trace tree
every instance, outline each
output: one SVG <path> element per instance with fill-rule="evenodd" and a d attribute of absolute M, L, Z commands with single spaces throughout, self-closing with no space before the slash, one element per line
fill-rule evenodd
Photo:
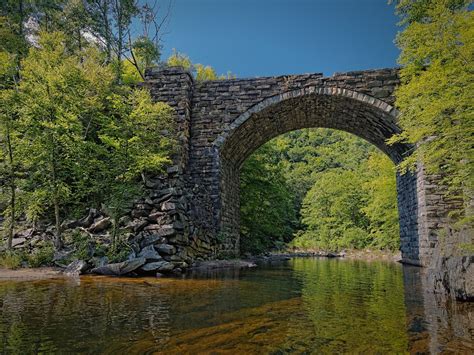
<path fill-rule="evenodd" d="M 397 12 L 401 16 L 404 29 L 397 38 L 397 43 L 401 50 L 399 61 L 402 66 L 400 73 L 402 83 L 396 92 L 397 104 L 401 112 L 399 123 L 404 131 L 393 138 L 392 142 L 405 142 L 417 145 L 415 153 L 401 164 L 402 170 L 412 169 L 421 161 L 428 173 L 442 175 L 444 184 L 448 187 L 448 197 L 464 200 L 466 208 L 472 203 L 474 184 L 474 111 L 473 107 L 474 79 L 474 13 L 468 8 L 473 2 L 466 0 L 399 0 L 397 4 Z M 467 212 L 465 221 L 472 217 L 472 212 Z"/>
<path fill-rule="evenodd" d="M 173 54 L 168 58 L 167 63 L 169 66 L 174 67 L 181 67 L 187 70 L 192 70 L 193 65 L 189 57 L 184 54 L 177 52 L 174 48 L 173 50 Z"/>
<path fill-rule="evenodd" d="M 243 250 L 255 252 L 267 249 L 282 241 L 289 242 L 294 233 L 294 240 L 289 244 L 299 248 L 311 248 L 331 250 L 338 250 L 342 248 L 373 248 L 396 250 L 399 244 L 398 219 L 395 172 L 393 163 L 373 146 L 360 138 L 345 132 L 323 129 L 304 129 L 285 134 L 274 139 L 255 152 L 244 164 L 241 174 L 241 241 Z"/>
<path fill-rule="evenodd" d="M 21 162 L 17 154 L 16 145 L 19 137 L 17 132 L 18 118 L 18 86 L 20 61 L 26 52 L 26 42 L 23 32 L 23 23 L 25 15 L 24 1 L 13 2 L 7 1 L 2 3 L 0 21 L 0 145 L 0 179 L 2 187 L 0 191 L 1 201 L 5 201 L 7 206 L 3 211 L 8 226 L 7 239 L 7 248 L 11 249 L 18 207 L 17 200 L 17 192 L 18 182 L 21 177 Z"/>
<path fill-rule="evenodd" d="M 242 168 L 240 179 L 241 197 L 240 215 L 241 219 L 241 239 L 240 244 L 241 252 L 260 253 L 271 248 L 280 247 L 291 239 L 296 221 L 293 197 L 291 193 L 280 164 L 274 164 L 275 148 L 273 142 L 269 142 L 255 152 L 252 156 L 247 159 Z"/>
<path fill-rule="evenodd" d="M 316 182 L 305 197 L 301 211 L 303 223 L 307 226 L 305 230 L 297 236 L 296 245 L 311 248 L 330 250 L 338 250 L 342 248 L 362 248 L 368 245 L 366 229 L 369 221 L 362 211 L 363 203 L 363 193 L 360 188 L 361 184 L 361 179 L 358 172 L 337 168 L 326 171 L 320 174 Z"/>
<path fill-rule="evenodd" d="M 195 78 L 197 81 L 218 80 L 231 79 L 236 77 L 230 72 L 228 72 L 227 75 L 217 75 L 216 71 L 210 66 L 206 66 L 202 64 L 193 64 L 188 56 L 173 49 L 173 54 L 169 57 L 167 61 L 167 65 L 173 67 L 180 67 L 189 71 L 193 73 Z"/>
<path fill-rule="evenodd" d="M 28 164 L 30 184 L 35 185 L 32 195 L 38 203 L 43 203 L 47 206 L 52 205 L 54 209 L 55 229 L 55 236 L 54 243 L 56 248 L 61 248 L 61 207 L 70 200 L 72 193 L 72 177 L 81 177 L 83 162 L 77 161 L 78 153 L 82 146 L 82 127 L 80 117 L 82 110 L 84 87 L 87 81 L 76 57 L 68 54 L 64 44 L 64 35 L 57 33 L 42 33 L 39 40 L 39 48 L 31 48 L 29 54 L 24 60 L 21 72 L 22 80 L 20 84 L 22 107 L 20 113 L 24 136 L 22 147 Z"/>
<path fill-rule="evenodd" d="M 368 232 L 373 240 L 372 244 L 381 249 L 396 250 L 400 246 L 398 213 L 397 206 L 397 193 L 395 173 L 396 167 L 388 157 L 381 153 L 377 152 L 371 154 L 367 160 L 361 164 L 360 171 L 364 178 L 362 185 L 362 189 L 364 193 L 364 206 L 362 210 L 370 222 Z"/>
<path fill-rule="evenodd" d="M 154 103 L 151 98 L 149 92 L 144 89 L 134 89 L 127 95 L 115 95 L 111 98 L 115 119 L 109 121 L 108 125 L 104 126 L 99 135 L 101 141 L 108 149 L 108 171 L 105 203 L 113 221 L 113 246 L 115 247 L 117 221 L 129 207 L 130 203 L 136 198 L 140 196 L 142 184 L 137 183 L 141 179 L 144 184 L 146 174 L 155 175 L 162 172 L 165 165 L 171 162 L 170 155 L 175 144 L 173 132 L 174 128 L 173 112 L 170 106 L 160 102 Z"/>
<path fill-rule="evenodd" d="M 6 217 L 6 221 L 8 225 L 7 248 L 11 250 L 13 237 L 15 226 L 15 221 L 17 213 L 17 193 L 18 181 L 21 176 L 20 160 L 17 156 L 17 152 L 16 145 L 19 139 L 16 127 L 17 126 L 18 94 L 16 89 L 2 89 L 0 92 L 0 180 L 2 187 L 0 191 L 0 195 L 3 195 L 1 200 L 5 200 L 8 207 L 4 209 L 3 213 Z"/>

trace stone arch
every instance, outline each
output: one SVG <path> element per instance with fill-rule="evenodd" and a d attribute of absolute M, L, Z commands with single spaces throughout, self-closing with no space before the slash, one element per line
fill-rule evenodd
<path fill-rule="evenodd" d="M 218 209 L 219 229 L 227 238 L 223 246 L 224 249 L 237 251 L 239 247 L 239 183 L 240 167 L 248 156 L 260 146 L 278 135 L 297 129 L 317 127 L 341 130 L 354 134 L 370 142 L 389 156 L 394 163 L 400 162 L 410 151 L 411 147 L 402 144 L 388 145 L 386 140 L 401 130 L 397 124 L 397 110 L 386 102 L 362 93 L 337 87 L 312 86 L 283 93 L 267 98 L 253 106 L 236 118 L 213 142 L 213 147 L 216 151 L 215 167 L 219 174 L 219 194 Z M 418 246 L 416 180 L 411 174 L 397 176 L 398 203 L 400 216 L 401 244 L 402 255 L 406 262 L 419 263 Z"/>

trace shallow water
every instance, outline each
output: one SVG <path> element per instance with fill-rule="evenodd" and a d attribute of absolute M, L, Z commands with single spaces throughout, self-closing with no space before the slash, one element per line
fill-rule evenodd
<path fill-rule="evenodd" d="M 279 354 L 296 353 L 474 353 L 474 303 L 442 303 L 431 294 L 423 291 L 423 279 L 420 275 L 420 269 L 391 263 L 327 259 L 294 259 L 287 262 L 248 270 L 232 270 L 176 279 L 90 277 L 33 281 L 0 281 L 0 349 L 2 353 L 96 353 L 117 354 L 148 353 L 230 353 L 234 354 L 263 353 Z"/>

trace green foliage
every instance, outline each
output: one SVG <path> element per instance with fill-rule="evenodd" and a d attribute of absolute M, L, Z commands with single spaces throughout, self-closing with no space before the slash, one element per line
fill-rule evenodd
<path fill-rule="evenodd" d="M 393 138 L 392 142 L 401 141 L 418 145 L 415 153 L 401 164 L 401 169 L 413 169 L 420 160 L 429 174 L 441 174 L 448 189 L 449 197 L 464 200 L 467 206 L 472 199 L 474 188 L 474 157 L 473 153 L 474 139 L 474 79 L 474 13 L 467 8 L 472 1 L 454 0 L 410 1 L 404 0 L 397 3 L 397 10 L 406 26 L 397 39 L 397 43 L 401 50 L 399 61 L 403 66 L 400 73 L 402 82 L 396 93 L 397 103 L 401 112 L 400 122 L 403 132 Z"/>
<path fill-rule="evenodd" d="M 34 267 L 34 268 L 42 266 L 48 266 L 52 265 L 54 254 L 54 250 L 53 245 L 46 245 L 36 249 L 30 254 L 27 255 L 27 261 L 30 267 Z"/>
<path fill-rule="evenodd" d="M 312 247 L 330 250 L 338 250 L 345 247 L 358 248 L 364 247 L 367 243 L 365 239 L 365 231 L 369 222 L 361 210 L 363 206 L 363 193 L 361 189 L 361 179 L 357 172 L 337 168 L 323 172 L 305 197 L 301 211 L 303 223 L 307 226 L 305 233 L 300 237 L 304 247 Z"/>
<path fill-rule="evenodd" d="M 148 91 L 144 89 L 131 89 L 117 84 L 112 66 L 103 63 L 103 55 L 93 47 L 83 47 L 80 51 L 72 52 L 67 47 L 66 35 L 59 32 L 41 32 L 38 40 L 39 46 L 30 48 L 28 55 L 22 60 L 19 74 L 22 79 L 18 86 L 11 86 L 1 91 L 0 125 L 0 177 L 3 183 L 0 191 L 1 203 L 9 230 L 13 234 L 13 219 L 22 213 L 33 223 L 43 218 L 55 220 L 56 227 L 55 240 L 56 248 L 61 246 L 61 222 L 67 216 L 71 216 L 87 207 L 97 207 L 104 203 L 115 220 L 130 207 L 131 201 L 142 193 L 142 180 L 146 174 L 162 173 L 164 165 L 170 162 L 170 155 L 175 144 L 173 110 L 165 104 L 153 102 Z M 5 66 L 0 75 L 10 75 L 9 69 Z"/>
<path fill-rule="evenodd" d="M 296 247 L 308 249 L 338 250 L 346 248 L 361 249 L 370 247 L 379 249 L 396 250 L 399 244 L 398 218 L 395 173 L 393 163 L 381 152 L 371 154 L 368 160 L 362 161 L 356 169 L 338 168 L 330 169 L 320 173 L 317 180 L 304 199 L 302 210 L 302 220 L 306 228 L 297 234 L 292 244 Z"/>
<path fill-rule="evenodd" d="M 202 64 L 193 64 L 189 57 L 187 55 L 180 53 L 173 49 L 173 54 L 169 57 L 167 61 L 167 65 L 173 67 L 181 67 L 193 73 L 196 80 L 200 81 L 216 80 L 231 79 L 236 77 L 230 72 L 227 73 L 227 75 L 217 75 L 216 71 L 210 66 L 206 66 Z"/>
<path fill-rule="evenodd" d="M 111 83 L 112 76 L 107 70 L 92 62 L 95 53 L 88 51 L 90 58 L 84 61 L 79 57 L 68 53 L 65 46 L 63 33 L 42 33 L 39 39 L 40 48 L 31 48 L 29 54 L 23 61 L 20 73 L 22 78 L 19 89 L 22 106 L 19 112 L 21 128 L 23 136 L 19 144 L 19 149 L 24 157 L 23 161 L 29 172 L 28 190 L 43 203 L 35 207 L 43 207 L 37 214 L 43 214 L 50 207 L 54 208 L 54 216 L 56 224 L 56 245 L 60 246 L 60 237 L 61 209 L 79 197 L 80 192 L 74 187 L 90 174 L 86 163 L 88 144 L 84 139 L 89 133 L 84 124 L 92 121 L 104 95 L 99 90 L 107 88 L 99 82 Z M 36 154 L 27 154 L 32 150 Z"/>
<path fill-rule="evenodd" d="M 0 266 L 9 269 L 16 269 L 20 267 L 22 261 L 22 257 L 19 253 L 11 251 L 7 251 L 1 254 L 0 255 Z"/>
<path fill-rule="evenodd" d="M 99 134 L 99 138 L 108 151 L 109 164 L 106 181 L 113 182 L 108 186 L 103 186 L 107 193 L 104 201 L 107 211 L 112 218 L 114 227 L 113 235 L 115 248 L 116 227 L 118 218 L 123 215 L 126 210 L 130 208 L 130 203 L 142 193 L 141 186 L 136 181 L 146 174 L 157 174 L 163 171 L 164 166 L 171 162 L 169 156 L 174 146 L 175 142 L 172 134 L 174 130 L 173 110 L 167 105 L 162 103 L 154 103 L 146 90 L 136 89 L 131 91 L 126 100 L 121 96 L 115 95 L 112 100 L 112 104 L 115 114 L 121 119 L 110 121 L 108 125 L 104 126 Z"/>
<path fill-rule="evenodd" d="M 274 159 L 275 162 L 281 160 L 285 175 L 292 192 L 296 197 L 296 208 L 299 209 L 306 194 L 317 180 L 320 173 L 328 169 L 338 168 L 351 169 L 355 169 L 359 166 L 361 162 L 367 159 L 370 153 L 377 150 L 365 141 L 351 134 L 342 131 L 323 129 L 302 129 L 302 130 L 291 132 L 280 136 L 275 139 L 278 152 Z"/>
<path fill-rule="evenodd" d="M 362 211 L 370 222 L 368 230 L 370 236 L 372 240 L 372 246 L 382 249 L 395 250 L 399 247 L 399 222 L 397 206 L 397 193 L 395 173 L 395 167 L 389 158 L 380 153 L 375 154 L 371 154 L 368 160 L 363 163 L 360 170 L 364 180 L 362 184 L 362 189 L 365 195 Z"/>
<path fill-rule="evenodd" d="M 124 239 L 119 236 L 118 240 L 115 245 L 111 246 L 107 251 L 106 255 L 109 261 L 109 262 L 114 263 L 125 261 L 132 250 L 130 246 Z"/>
<path fill-rule="evenodd" d="M 172 67 L 181 67 L 187 70 L 191 70 L 192 68 L 192 63 L 188 56 L 184 54 L 177 52 L 174 48 L 173 50 L 173 54 L 169 57 L 166 64 Z"/>
<path fill-rule="evenodd" d="M 87 233 L 83 233 L 80 231 L 74 231 L 71 237 L 71 244 L 74 248 L 73 257 L 79 260 L 87 260 L 93 255 L 90 255 L 90 251 L 93 250 L 94 244 L 92 239 Z"/>
<path fill-rule="evenodd" d="M 272 142 L 259 149 L 245 162 L 241 172 L 241 242 L 241 252 L 259 253 L 274 247 L 280 241 L 289 241 L 291 237 L 296 220 L 293 199 L 283 173 L 281 166 L 273 163 L 274 156 L 276 152 Z"/>
<path fill-rule="evenodd" d="M 390 160 L 370 144 L 359 138 L 344 132 L 324 129 L 306 129 L 285 134 L 276 138 L 262 147 L 244 163 L 241 174 L 241 251 L 259 252 L 277 247 L 278 243 L 291 241 L 290 245 L 297 248 L 312 249 L 339 250 L 345 248 L 374 248 L 396 250 L 399 244 L 398 217 L 396 194 L 395 167 Z"/>

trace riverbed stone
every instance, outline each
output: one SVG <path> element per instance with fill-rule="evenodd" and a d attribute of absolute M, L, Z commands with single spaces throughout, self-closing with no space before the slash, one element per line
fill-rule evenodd
<path fill-rule="evenodd" d="M 146 259 L 142 257 L 118 263 L 109 264 L 99 267 L 92 269 L 91 272 L 95 274 L 106 275 L 112 275 L 119 276 L 127 274 L 132 272 L 139 268 L 146 263 Z"/>

